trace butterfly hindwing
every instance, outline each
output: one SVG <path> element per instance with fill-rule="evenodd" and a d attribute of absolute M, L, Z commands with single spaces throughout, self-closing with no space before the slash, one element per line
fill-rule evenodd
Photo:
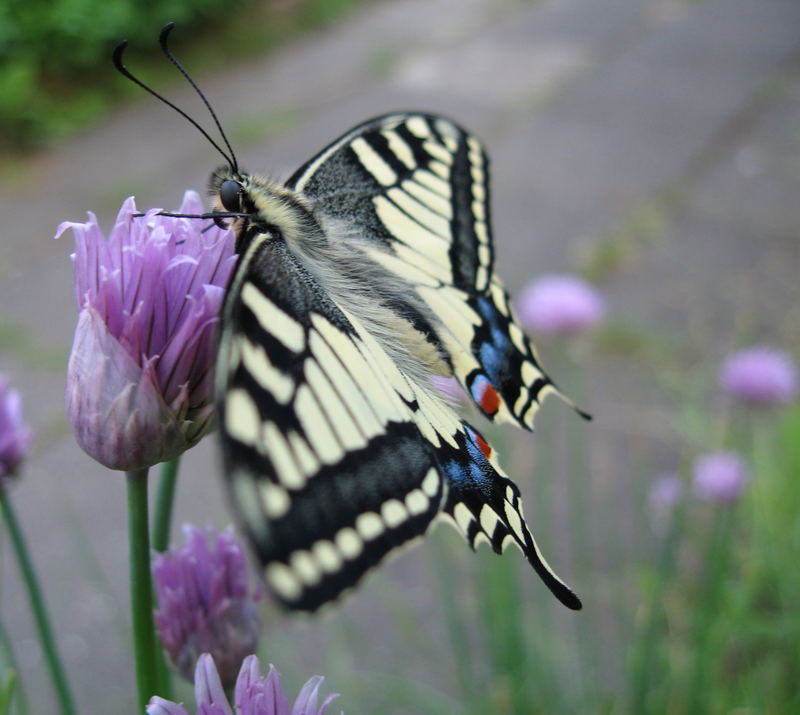
<path fill-rule="evenodd" d="M 533 345 L 515 319 L 505 289 L 495 274 L 490 218 L 488 158 L 480 142 L 455 123 L 442 117 L 419 113 L 399 113 L 379 117 L 359 125 L 311 159 L 290 178 L 286 185 L 308 197 L 320 213 L 358 226 L 362 236 L 373 245 L 372 258 L 413 286 L 443 325 L 436 338 L 447 348 L 455 375 L 478 406 L 491 420 L 511 422 L 532 430 L 534 416 L 543 398 L 557 391 L 538 363 Z"/>

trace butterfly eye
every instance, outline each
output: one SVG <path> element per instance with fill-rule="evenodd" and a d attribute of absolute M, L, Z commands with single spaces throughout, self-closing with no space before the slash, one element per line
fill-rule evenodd
<path fill-rule="evenodd" d="M 240 198 L 241 185 L 234 180 L 228 179 L 223 182 L 220 188 L 219 194 L 222 205 L 228 212 L 237 212 L 241 211 Z"/>

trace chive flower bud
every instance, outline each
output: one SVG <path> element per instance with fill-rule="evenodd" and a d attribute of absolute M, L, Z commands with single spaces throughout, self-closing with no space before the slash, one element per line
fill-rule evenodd
<path fill-rule="evenodd" d="M 209 428 L 213 413 L 213 366 L 217 323 L 224 292 L 235 263 L 232 233 L 196 219 L 160 216 L 155 208 L 138 217 L 133 197 L 124 202 L 107 240 L 91 211 L 87 223 L 64 222 L 58 227 L 56 238 L 72 228 L 76 247 L 74 255 L 75 294 L 79 315 L 68 371 L 65 398 L 68 417 L 78 443 L 91 456 L 109 468 L 124 470 L 140 469 L 174 458 L 199 441 Z M 186 191 L 179 213 L 198 214 L 204 209 L 196 192 Z"/>

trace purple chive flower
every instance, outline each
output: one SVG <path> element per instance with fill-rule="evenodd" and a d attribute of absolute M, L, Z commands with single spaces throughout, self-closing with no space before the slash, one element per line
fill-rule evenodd
<path fill-rule="evenodd" d="M 597 324 L 605 316 L 605 302 L 602 296 L 593 286 L 577 276 L 567 275 L 548 275 L 531 282 L 522 292 L 517 302 L 517 310 L 522 324 L 527 328 L 539 333 L 559 335 L 569 335 L 578 333 Z"/>
<path fill-rule="evenodd" d="M 724 390 L 734 396 L 747 402 L 764 405 L 780 403 L 788 403 L 795 399 L 798 393 L 798 373 L 796 365 L 788 354 L 780 350 L 766 346 L 755 346 L 732 354 L 723 363 L 720 370 L 720 382 Z"/>
<path fill-rule="evenodd" d="M 208 231 L 205 221 L 159 216 L 156 208 L 139 217 L 132 196 L 124 202 L 107 240 L 91 211 L 87 223 L 64 222 L 58 227 L 56 238 L 72 228 L 77 248 L 74 254 L 75 292 L 79 317 L 69 363 L 65 398 L 68 416 L 78 443 L 90 455 L 109 468 L 125 470 L 139 469 L 174 458 L 197 442 L 207 430 L 213 413 L 212 391 L 216 325 L 225 288 L 235 263 L 232 233 L 213 226 Z M 180 213 L 201 213 L 203 208 L 198 194 L 186 191 Z"/>
<path fill-rule="evenodd" d="M 187 680 L 191 680 L 198 657 L 206 651 L 213 655 L 226 688 L 233 684 L 243 658 L 257 649 L 260 632 L 260 621 L 256 602 L 261 594 L 250 590 L 244 550 L 230 529 L 220 532 L 210 529 L 198 529 L 186 524 L 184 528 L 184 546 L 157 556 L 152 563 L 158 608 L 155 614 L 156 625 L 164 647 L 177 669 Z"/>
<path fill-rule="evenodd" d="M 650 505 L 654 512 L 661 514 L 669 513 L 674 507 L 683 497 L 685 489 L 683 481 L 679 475 L 675 473 L 666 473 L 656 478 L 651 487 L 649 494 Z"/>
<path fill-rule="evenodd" d="M 291 710 L 277 671 L 271 664 L 267 677 L 261 676 L 259 659 L 253 654 L 244 659 L 234 688 L 234 709 L 232 710 L 227 700 L 213 658 L 207 653 L 201 655 L 197 662 L 194 679 L 198 715 L 267 715 L 323 715 L 328 705 L 339 694 L 330 694 L 317 709 L 318 689 L 325 678 L 313 675 L 302 688 Z M 191 715 L 182 705 L 154 696 L 147 707 L 147 715 Z"/>
<path fill-rule="evenodd" d="M 731 502 L 737 500 L 748 480 L 748 470 L 744 461 L 737 453 L 720 451 L 701 455 L 694 460 L 692 471 L 693 489 L 696 495 L 705 500 L 713 502 Z"/>
<path fill-rule="evenodd" d="M 21 399 L 18 391 L 9 388 L 4 377 L 0 374 L 0 488 L 5 487 L 5 481 L 15 470 L 28 451 L 32 437 L 30 429 L 22 424 L 21 407 Z"/>

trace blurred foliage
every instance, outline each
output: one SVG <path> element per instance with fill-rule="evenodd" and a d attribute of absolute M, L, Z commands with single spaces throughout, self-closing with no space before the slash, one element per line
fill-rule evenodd
<path fill-rule="evenodd" d="M 56 0 L 5 0 L 0 8 L 0 152 L 19 152 L 50 144 L 107 113 L 114 99 L 133 90 L 129 83 L 121 82 L 111 66 L 111 52 L 124 37 L 129 41 L 128 62 L 136 61 L 137 72 L 174 72 L 158 51 L 157 38 L 160 28 L 169 21 L 177 23 L 171 41 L 176 52 L 180 51 L 182 60 L 193 69 L 267 50 L 305 31 L 323 26 L 355 7 L 360 0 L 264 0 L 257 2 L 246 0 L 233 6 L 221 0 Z"/>

